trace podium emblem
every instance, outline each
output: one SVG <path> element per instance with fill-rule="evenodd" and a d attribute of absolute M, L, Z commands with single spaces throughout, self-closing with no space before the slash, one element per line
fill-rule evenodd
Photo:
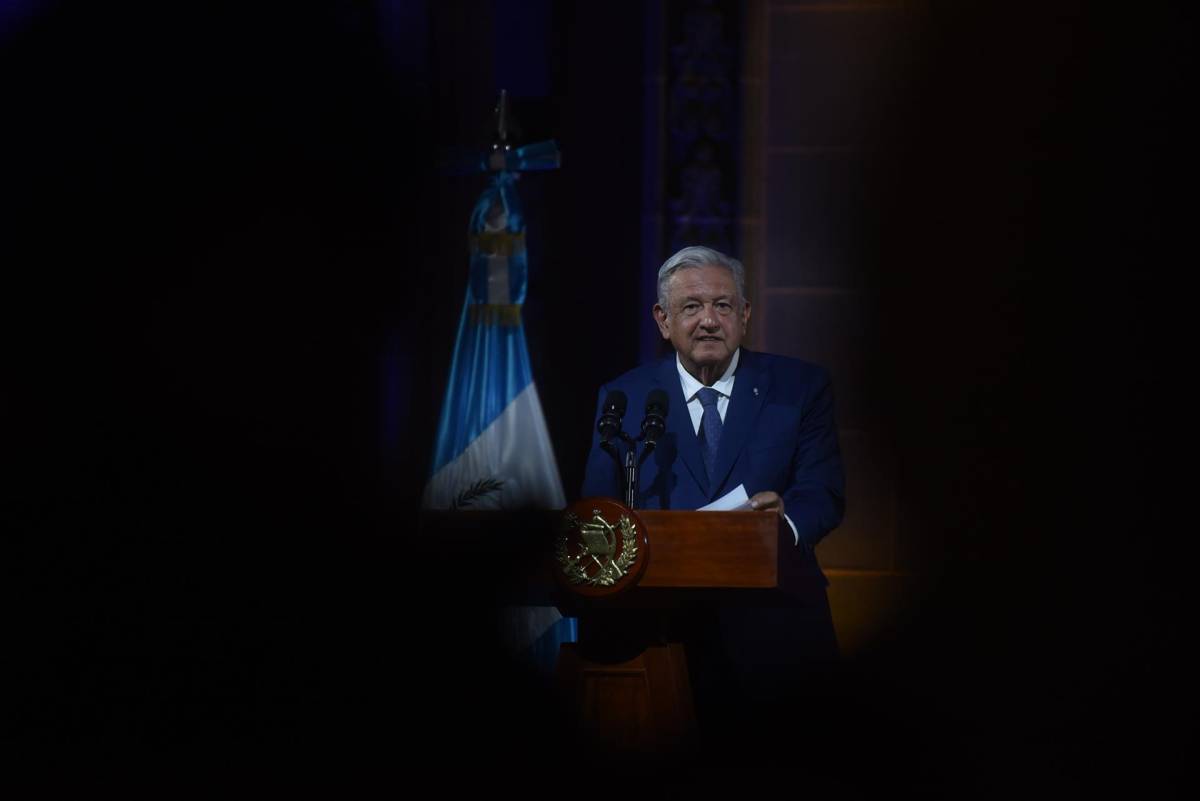
<path fill-rule="evenodd" d="M 584 499 L 569 507 L 564 513 L 555 545 L 556 572 L 561 582 L 566 583 L 573 592 L 586 595 L 602 595 L 614 594 L 635 583 L 646 566 L 648 551 L 645 528 L 632 510 L 617 502 L 607 499 Z"/>

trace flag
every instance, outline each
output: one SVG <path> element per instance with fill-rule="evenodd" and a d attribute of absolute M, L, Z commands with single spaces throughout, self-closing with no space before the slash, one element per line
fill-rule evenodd
<path fill-rule="evenodd" d="M 565 496 L 532 373 L 521 317 L 527 279 L 524 222 L 514 185 L 517 176 L 508 172 L 499 172 L 477 202 L 470 221 L 470 275 L 436 437 L 431 475 L 423 501 L 427 508 L 462 509 L 564 508 Z"/>
<path fill-rule="evenodd" d="M 436 437 L 430 477 L 424 493 L 423 506 L 433 509 L 481 509 L 564 508 L 566 500 L 532 372 L 520 312 L 526 296 L 528 266 L 524 219 L 515 185 L 519 174 L 503 169 L 496 173 L 472 210 L 469 226 L 469 279 Z M 543 670 L 553 666 L 558 642 L 575 640 L 575 620 L 563 618 L 553 607 L 522 607 L 505 610 L 503 625 L 508 645 Z"/>

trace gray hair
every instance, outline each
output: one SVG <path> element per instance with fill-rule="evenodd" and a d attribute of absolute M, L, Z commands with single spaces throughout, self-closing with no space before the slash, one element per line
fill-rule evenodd
<path fill-rule="evenodd" d="M 667 259 L 658 271 L 657 292 L 658 304 L 667 310 L 667 286 L 672 276 L 679 270 L 709 266 L 723 267 L 731 272 L 736 288 L 739 302 L 745 300 L 745 286 L 744 268 L 741 262 L 714 249 L 703 246 L 686 246 Z"/>

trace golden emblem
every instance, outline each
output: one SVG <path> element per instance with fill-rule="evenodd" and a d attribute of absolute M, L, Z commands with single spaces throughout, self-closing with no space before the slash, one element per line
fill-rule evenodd
<path fill-rule="evenodd" d="M 583 522 L 572 512 L 564 513 L 562 531 L 556 546 L 556 559 L 563 573 L 571 584 L 598 587 L 610 587 L 626 576 L 638 556 L 637 527 L 628 515 L 621 514 L 615 527 L 603 518 L 599 509 L 593 509 L 591 521 Z M 572 536 L 573 532 L 579 532 L 577 537 Z"/>

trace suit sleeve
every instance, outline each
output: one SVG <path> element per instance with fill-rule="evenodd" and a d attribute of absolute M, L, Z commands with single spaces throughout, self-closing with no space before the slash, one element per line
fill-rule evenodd
<path fill-rule="evenodd" d="M 580 497 L 604 497 L 623 500 L 621 488 L 619 467 L 609 454 L 600 448 L 600 436 L 594 424 L 599 418 L 603 402 L 608 392 L 608 386 L 602 386 L 598 395 L 595 414 L 593 418 L 592 444 L 586 465 Z"/>
<path fill-rule="evenodd" d="M 844 470 L 837 437 L 832 387 L 828 372 L 822 369 L 813 385 L 813 391 L 807 401 L 801 422 L 789 485 L 783 495 L 785 512 L 795 527 L 801 547 L 810 550 L 829 532 L 841 523 L 845 506 L 844 493 L 845 485 Z"/>

